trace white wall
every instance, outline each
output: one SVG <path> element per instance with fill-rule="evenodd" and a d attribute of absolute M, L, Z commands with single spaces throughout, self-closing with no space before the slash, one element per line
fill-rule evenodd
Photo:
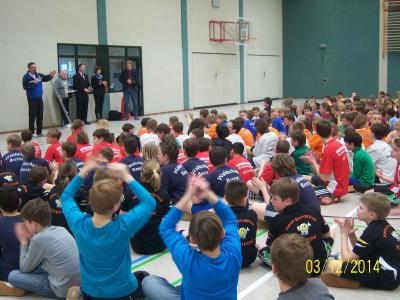
<path fill-rule="evenodd" d="M 0 94 L 1 115 L 0 120 L 0 132 L 28 128 L 28 106 L 25 92 L 22 88 L 22 77 L 26 71 L 26 64 L 31 61 L 35 61 L 38 65 L 38 71 L 47 74 L 50 70 L 58 68 L 57 55 L 57 43 L 76 43 L 97 44 L 98 40 L 97 31 L 97 23 L 96 0 L 70 0 L 66 1 L 60 0 L 40 0 L 34 1 L 14 0 L 12 1 L 2 1 L 0 12 L 0 47 L 1 51 L 0 62 L 2 69 L 0 73 L 0 83 L 2 92 Z M 44 83 L 44 103 L 45 107 L 44 118 L 44 125 L 48 126 L 60 124 L 60 114 L 50 83 Z M 90 99 L 89 118 L 93 118 L 93 100 Z"/>
<path fill-rule="evenodd" d="M 144 110 L 145 114 L 177 110 L 183 109 L 182 76 L 181 18 L 180 0 L 120 0 L 118 1 L 107 1 L 107 23 L 108 45 L 142 46 L 143 80 Z M 120 109 L 122 93 L 111 94 L 111 109 Z"/>

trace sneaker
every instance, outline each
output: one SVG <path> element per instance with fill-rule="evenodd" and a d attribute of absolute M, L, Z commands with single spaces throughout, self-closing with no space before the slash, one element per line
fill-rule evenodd
<path fill-rule="evenodd" d="M 81 291 L 79 286 L 73 286 L 68 289 L 68 290 L 66 298 L 68 300 L 78 300 L 83 299 L 82 296 Z"/>
<path fill-rule="evenodd" d="M 268 246 L 266 246 L 258 251 L 258 257 L 263 264 L 269 267 L 272 267 L 271 261 L 271 257 L 270 250 Z"/>
<path fill-rule="evenodd" d="M 65 123 L 64 128 L 71 128 L 71 124 L 66 124 Z"/>
<path fill-rule="evenodd" d="M 27 292 L 26 291 L 15 287 L 9 283 L 4 281 L 0 281 L 0 295 L 3 296 L 10 296 L 21 297 L 27 294 Z"/>

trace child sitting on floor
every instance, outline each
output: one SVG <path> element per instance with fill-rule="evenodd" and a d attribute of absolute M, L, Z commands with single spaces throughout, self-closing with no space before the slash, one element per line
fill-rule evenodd
<path fill-rule="evenodd" d="M 58 129 L 51 129 L 47 132 L 46 137 L 46 143 L 51 145 L 47 148 L 47 149 L 45 153 L 44 158 L 46 160 L 50 163 L 54 161 L 57 163 L 61 163 L 61 145 L 60 141 L 61 135 L 62 135 L 60 130 Z"/>
<path fill-rule="evenodd" d="M 278 237 L 273 243 L 271 249 L 271 257 L 272 271 L 279 281 L 280 291 L 278 300 L 305 299 L 312 300 L 329 300 L 334 298 L 329 292 L 326 286 L 322 283 L 320 279 L 315 278 L 309 279 L 310 275 L 310 269 L 307 269 L 313 261 L 313 250 L 309 241 L 297 234 L 284 234 Z"/>
<path fill-rule="evenodd" d="M 70 227 L 76 239 L 79 250 L 79 254 L 82 285 L 80 289 L 85 298 L 125 298 L 136 299 L 142 297 L 140 280 L 143 275 L 131 274 L 131 259 L 129 245 L 129 239 L 147 223 L 156 205 L 154 199 L 130 174 L 126 165 L 115 163 L 111 164 L 109 170 L 114 178 L 96 181 L 89 193 L 89 203 L 94 213 L 93 217 L 82 213 L 75 202 L 74 197 L 88 173 L 98 166 L 95 161 L 89 161 L 77 176 L 76 175 L 61 195 L 62 209 Z M 113 219 L 113 213 L 119 209 L 122 190 L 122 182 L 126 183 L 138 199 L 139 204 L 127 213 Z M 74 287 L 68 292 L 72 299 L 78 299 L 79 287 Z"/>
<path fill-rule="evenodd" d="M 185 194 L 169 212 L 160 226 L 160 233 L 172 256 L 174 261 L 182 275 L 182 286 L 174 287 L 166 279 L 152 275 L 145 278 L 142 283 L 143 290 L 148 299 L 156 300 L 189 299 L 193 300 L 204 299 L 236 299 L 238 279 L 242 261 L 240 242 L 236 217 L 231 210 L 211 190 L 207 181 L 194 175 L 189 181 Z M 183 214 L 188 208 L 194 198 L 207 200 L 217 213 L 206 211 L 199 212 L 191 218 L 189 229 L 190 242 L 198 245 L 200 252 L 191 248 L 188 241 L 176 230 L 176 226 Z"/>
<path fill-rule="evenodd" d="M 354 219 L 334 219 L 340 228 L 341 238 L 341 261 L 329 261 L 326 270 L 328 273 L 321 274 L 321 278 L 329 287 L 346 288 L 357 288 L 361 286 L 379 290 L 395 290 L 400 284 L 400 279 L 398 274 L 400 273 L 400 234 L 390 225 L 386 219 L 390 211 L 390 203 L 384 195 L 379 193 L 369 193 L 362 195 L 357 212 L 357 218 L 367 224 L 367 227 L 359 238 L 355 235 Z M 348 245 L 349 240 L 353 248 L 351 251 Z M 354 272 L 354 270 L 360 270 L 361 267 L 363 271 Z"/>
<path fill-rule="evenodd" d="M 41 149 L 38 143 L 32 141 L 33 136 L 32 132 L 28 129 L 26 130 L 21 131 L 21 138 L 24 144 L 30 142 L 32 143 L 35 149 L 35 155 L 37 158 L 41 158 Z"/>
<path fill-rule="evenodd" d="M 225 186 L 225 194 L 224 198 L 227 202 L 236 216 L 238 221 L 238 231 L 241 242 L 243 262 L 242 263 L 242 268 L 250 266 L 253 263 L 257 256 L 257 246 L 256 242 L 257 226 L 257 214 L 251 209 L 247 209 L 247 194 L 248 190 L 246 184 L 240 181 L 230 181 Z"/>
<path fill-rule="evenodd" d="M 298 174 L 305 175 L 310 175 L 311 171 L 311 164 L 305 162 L 300 158 L 303 156 L 310 150 L 306 145 L 306 137 L 303 131 L 297 130 L 291 133 L 291 141 L 292 145 L 295 149 L 291 154 L 291 155 L 295 162 L 296 166 L 296 170 Z"/>
<path fill-rule="evenodd" d="M 183 149 L 186 159 L 186 160 L 182 165 L 187 171 L 190 174 L 195 174 L 205 176 L 209 175 L 208 174 L 208 167 L 206 163 L 200 159 L 196 157 L 199 151 L 199 142 L 197 139 L 189 138 L 190 139 L 186 139 L 183 143 Z"/>

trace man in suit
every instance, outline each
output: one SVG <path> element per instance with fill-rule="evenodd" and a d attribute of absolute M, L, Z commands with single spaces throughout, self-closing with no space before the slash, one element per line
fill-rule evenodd
<path fill-rule="evenodd" d="M 37 66 L 33 61 L 27 64 L 28 71 L 23 77 L 22 81 L 23 87 L 26 91 L 28 101 L 29 111 L 29 128 L 34 135 L 35 131 L 35 120 L 36 122 L 36 136 L 38 137 L 43 136 L 42 131 L 43 119 L 43 115 L 44 107 L 42 98 L 43 94 L 42 82 L 48 82 L 53 78 L 57 71 L 51 71 L 49 75 L 45 75 L 41 73 L 37 73 Z"/>
<path fill-rule="evenodd" d="M 85 73 L 86 69 L 86 64 L 78 64 L 78 71 L 73 77 L 73 84 L 76 91 L 76 118 L 82 120 L 86 124 L 91 124 L 87 121 L 88 105 L 89 99 L 88 94 L 91 90 L 89 79 Z"/>
<path fill-rule="evenodd" d="M 134 119 L 137 120 L 139 119 L 138 114 L 138 101 L 137 94 L 139 86 L 139 82 L 138 75 L 136 69 L 133 69 L 133 63 L 130 59 L 126 63 L 126 69 L 122 71 L 118 80 L 122 83 L 123 87 L 124 106 L 125 120 L 129 120 L 129 102 L 132 101 L 133 107 L 133 111 Z"/>

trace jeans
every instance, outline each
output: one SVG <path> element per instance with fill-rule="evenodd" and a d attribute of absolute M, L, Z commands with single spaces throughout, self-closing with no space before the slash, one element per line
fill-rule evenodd
<path fill-rule="evenodd" d="M 43 104 L 43 100 L 40 96 L 40 98 L 28 98 L 29 116 L 29 128 L 34 135 L 35 131 L 35 120 L 36 122 L 36 134 L 40 134 L 42 133 L 43 121 L 43 112 L 44 108 Z"/>
<path fill-rule="evenodd" d="M 148 275 L 142 282 L 142 288 L 147 298 L 151 300 L 181 300 L 181 286 L 174 287 L 164 278 L 152 275 Z"/>
<path fill-rule="evenodd" d="M 124 103 L 124 112 L 126 119 L 129 115 L 129 102 L 132 101 L 133 109 L 133 114 L 135 117 L 138 116 L 138 107 L 137 90 L 135 89 L 129 89 L 125 91 L 123 91 Z"/>
<path fill-rule="evenodd" d="M 349 185 L 361 185 L 361 183 L 359 179 L 358 178 L 350 177 L 349 180 Z"/>
<path fill-rule="evenodd" d="M 43 270 L 39 268 L 34 271 L 30 273 L 22 273 L 21 271 L 17 270 L 12 271 L 9 275 L 8 280 L 9 283 L 16 287 L 44 297 L 51 298 L 58 298 L 52 290 L 50 283 L 48 279 L 48 273 Z"/>

